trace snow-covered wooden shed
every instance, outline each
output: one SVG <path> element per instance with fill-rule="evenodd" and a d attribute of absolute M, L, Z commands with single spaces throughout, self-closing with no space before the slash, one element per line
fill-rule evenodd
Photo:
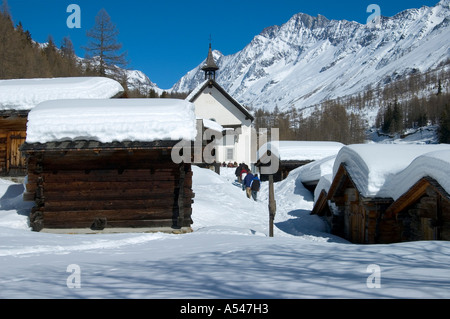
<path fill-rule="evenodd" d="M 99 77 L 75 77 L 73 78 L 29 79 L 0 80 L 0 175 L 24 175 L 26 170 L 25 161 L 20 152 L 19 148 L 24 142 L 26 138 L 26 124 L 29 111 L 38 104 L 47 100 L 81 98 L 79 99 L 94 98 L 99 98 L 104 99 L 118 97 L 122 95 L 124 91 L 123 87 L 117 82 L 111 79 Z"/>
<path fill-rule="evenodd" d="M 335 156 L 344 145 L 344 144 L 338 142 L 322 141 L 271 141 L 261 146 L 256 155 L 257 162 L 257 166 L 261 166 L 263 163 L 267 162 L 266 158 L 268 153 L 278 160 L 278 170 L 274 177 L 274 181 L 280 181 L 285 179 L 292 170 L 310 163 L 316 161 L 332 156 Z M 311 186 L 313 190 L 318 181 L 318 180 L 310 180 L 307 186 Z M 267 178 L 263 173 L 261 176 L 262 180 L 266 180 Z"/>
<path fill-rule="evenodd" d="M 430 239 L 442 239 L 449 240 L 450 220 L 448 191 L 450 187 L 448 180 L 450 173 L 450 145 L 353 145 L 342 148 L 335 160 L 332 176 L 323 176 L 315 193 L 315 204 L 312 213 L 327 218 L 333 233 L 356 243 L 372 244 L 377 243 L 390 243 L 413 240 Z"/>
<path fill-rule="evenodd" d="M 185 232 L 190 231 L 193 193 L 191 164 L 182 162 L 178 164 L 172 160 L 171 150 L 181 140 L 193 141 L 197 135 L 194 107 L 191 103 L 182 100 L 162 99 L 129 99 L 89 100 L 56 100 L 42 103 L 30 111 L 26 142 L 22 148 L 28 162 L 28 175 L 25 198 L 36 202 L 30 217 L 32 230 L 97 231 L 117 231 L 121 228 L 131 229 Z"/>

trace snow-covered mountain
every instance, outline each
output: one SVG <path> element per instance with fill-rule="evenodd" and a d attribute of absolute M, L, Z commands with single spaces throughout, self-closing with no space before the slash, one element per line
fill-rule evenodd
<path fill-rule="evenodd" d="M 125 75 L 127 79 L 127 85 L 129 90 L 138 90 L 142 94 L 147 94 L 152 89 L 159 94 L 160 94 L 164 91 L 158 87 L 157 84 L 153 83 L 148 76 L 141 71 L 137 70 L 126 69 L 116 66 L 116 73 Z M 111 76 L 113 72 L 109 69 L 107 69 L 106 74 Z M 85 63 L 86 59 L 82 58 L 78 58 L 81 63 Z M 89 63 L 98 63 L 95 56 L 94 59 Z"/>
<path fill-rule="evenodd" d="M 142 71 L 136 70 L 125 70 L 127 77 L 127 84 L 129 89 L 131 90 L 135 89 L 142 93 L 143 94 L 148 94 L 148 92 L 152 89 L 159 94 L 160 94 L 164 91 L 158 87 L 157 84 L 153 83 L 148 76 L 143 73 Z"/>
<path fill-rule="evenodd" d="M 419 9 L 408 9 L 392 17 L 382 17 L 379 25 L 365 24 L 343 20 L 329 20 L 321 15 L 314 17 L 301 13 L 295 15 L 283 25 L 268 27 L 258 35 L 241 51 L 225 57 L 218 51 L 213 51 L 219 69 L 216 80 L 234 97 L 245 105 L 270 110 L 278 106 L 281 111 L 293 106 L 300 109 L 327 100 L 360 92 L 368 86 L 382 85 L 391 78 L 419 71 L 424 72 L 436 67 L 443 61 L 450 59 L 450 0 L 442 0 L 433 7 L 423 7 Z M 203 80 L 202 63 L 179 80 L 171 90 L 177 92 L 191 91 Z"/>
<path fill-rule="evenodd" d="M 157 84 L 151 81 L 149 77 L 140 70 L 136 70 L 126 69 L 115 66 L 118 69 L 119 73 L 124 73 L 127 78 L 127 85 L 129 90 L 138 90 L 143 94 L 147 94 L 151 88 L 160 95 L 164 90 L 160 89 Z M 43 49 L 47 47 L 49 43 L 47 42 L 41 43 L 33 41 L 39 48 Z M 76 56 L 77 63 L 83 64 L 87 63 L 88 59 Z M 98 65 L 98 57 L 94 57 L 89 63 L 96 65 Z M 107 74 L 112 74 L 111 70 L 107 70 Z"/>

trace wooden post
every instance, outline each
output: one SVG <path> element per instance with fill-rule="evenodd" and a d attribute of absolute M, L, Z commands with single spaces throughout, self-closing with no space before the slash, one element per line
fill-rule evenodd
<path fill-rule="evenodd" d="M 274 220 L 276 212 L 276 203 L 274 195 L 274 189 L 273 174 L 269 175 L 269 225 L 269 236 L 272 237 L 274 236 L 273 230 L 274 231 L 273 225 L 274 227 Z"/>
<path fill-rule="evenodd" d="M 178 206 L 179 212 L 179 213 L 177 221 L 177 227 L 182 228 L 184 221 L 184 187 L 186 174 L 185 172 L 185 168 L 184 164 L 181 164 L 179 170 L 180 175 L 179 180 Z"/>
<path fill-rule="evenodd" d="M 220 171 L 221 165 L 220 163 L 214 162 L 215 173 L 219 175 L 220 175 Z"/>

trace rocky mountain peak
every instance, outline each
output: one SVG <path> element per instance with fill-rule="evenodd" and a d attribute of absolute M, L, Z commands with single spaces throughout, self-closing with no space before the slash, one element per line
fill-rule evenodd
<path fill-rule="evenodd" d="M 450 58 L 450 0 L 441 0 L 436 6 L 406 10 L 392 17 L 382 17 L 380 26 L 367 25 L 345 20 L 330 20 L 321 15 L 315 17 L 299 12 L 281 26 L 273 26 L 266 28 L 259 34 L 242 50 L 232 55 L 224 56 L 218 51 L 214 51 L 216 62 L 220 69 L 216 74 L 216 80 L 235 98 L 245 105 L 272 110 L 277 106 L 281 110 L 293 107 L 300 109 L 319 103 L 324 100 L 361 92 L 365 87 L 381 84 L 393 74 L 403 74 L 414 70 L 425 71 Z M 173 88 L 174 91 L 192 91 L 204 78 L 200 65 L 184 76 Z"/>

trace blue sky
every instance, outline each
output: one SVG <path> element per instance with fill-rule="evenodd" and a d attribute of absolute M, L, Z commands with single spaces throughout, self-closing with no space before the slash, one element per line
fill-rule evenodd
<path fill-rule="evenodd" d="M 8 0 L 11 14 L 15 23 L 21 22 L 25 29 L 30 31 L 34 40 L 45 43 L 51 34 L 58 46 L 64 36 L 69 36 L 74 44 L 77 54 L 81 57 L 85 54 L 81 47 L 87 43 L 86 33 L 94 24 L 96 14 L 103 8 L 107 11 L 120 32 L 118 39 L 128 53 L 129 68 L 143 70 L 160 88 L 168 89 L 181 77 L 200 63 L 206 57 L 211 34 L 213 48 L 227 55 L 241 50 L 258 34 L 265 28 L 274 25 L 280 25 L 286 22 L 295 14 L 301 12 L 316 16 L 320 14 L 330 19 L 344 19 L 365 23 L 370 14 L 365 11 L 371 3 L 379 5 L 383 16 L 390 16 L 409 8 L 418 8 L 424 5 L 433 6 L 440 0 L 339 0 L 307 1 L 295 0 L 208 0 L 173 0 L 169 1 L 149 0 L 130 0 L 124 1 L 108 0 Z M 70 14 L 66 8 L 71 4 L 78 4 L 81 10 L 81 28 L 68 28 L 66 21 Z"/>

